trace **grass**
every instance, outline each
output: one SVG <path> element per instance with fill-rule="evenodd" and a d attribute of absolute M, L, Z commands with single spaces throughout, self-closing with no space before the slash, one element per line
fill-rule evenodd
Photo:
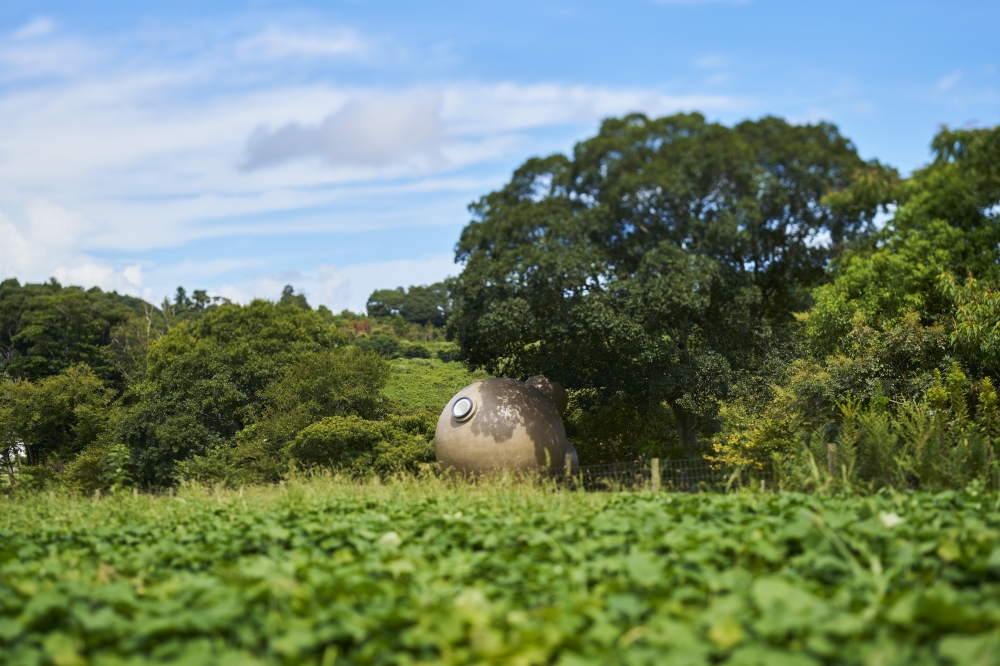
<path fill-rule="evenodd" d="M 363 484 L 328 475 L 236 490 L 187 485 L 171 495 L 120 494 L 98 498 L 55 493 L 0 498 L 0 663 L 73 665 L 139 663 L 212 664 L 762 664 L 991 664 L 1000 650 L 1000 517 L 997 497 L 976 492 L 820 498 L 796 493 L 693 495 L 641 492 L 581 493 L 499 477 L 474 484 L 455 480 L 405 477 Z"/>
<path fill-rule="evenodd" d="M 409 408 L 416 409 L 429 408 L 438 411 L 461 389 L 477 380 L 487 378 L 487 374 L 480 372 L 470 372 L 460 362 L 443 362 L 438 359 L 402 359 L 392 360 L 393 375 L 384 392 L 386 396 Z"/>

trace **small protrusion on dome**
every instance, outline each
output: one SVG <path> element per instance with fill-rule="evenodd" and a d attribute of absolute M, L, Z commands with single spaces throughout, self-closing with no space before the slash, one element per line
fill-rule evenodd
<path fill-rule="evenodd" d="M 526 384 L 535 388 L 541 392 L 553 402 L 560 414 L 564 413 L 568 404 L 568 395 L 566 391 L 560 383 L 549 379 L 541 375 L 536 375 L 525 381 Z"/>

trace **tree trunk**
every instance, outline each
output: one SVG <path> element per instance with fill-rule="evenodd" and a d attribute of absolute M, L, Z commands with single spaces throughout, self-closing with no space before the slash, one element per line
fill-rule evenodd
<path fill-rule="evenodd" d="M 9 446 L 4 450 L 3 457 L 4 465 L 7 472 L 10 486 L 13 487 L 15 483 L 14 470 L 12 458 L 11 454 L 12 450 Z"/>
<path fill-rule="evenodd" d="M 696 415 L 692 412 L 686 410 L 675 402 L 670 402 L 674 417 L 680 444 L 688 457 L 694 458 L 698 456 L 698 446 L 696 430 Z"/>

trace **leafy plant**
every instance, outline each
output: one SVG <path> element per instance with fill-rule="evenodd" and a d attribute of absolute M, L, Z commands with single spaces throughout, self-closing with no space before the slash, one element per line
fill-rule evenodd
<path fill-rule="evenodd" d="M 353 483 L 341 477 L 319 476 L 272 486 L 231 489 L 187 484 L 171 495 L 119 494 L 82 500 L 58 490 L 0 500 L 0 664 L 173 663 L 308 664 L 779 664 L 991 664 L 1000 650 L 997 622 L 1000 523 L 997 497 L 976 486 L 938 494 L 881 492 L 871 497 L 817 497 L 792 493 L 756 494 L 575 493 L 498 478 L 471 485 L 428 477 Z"/>

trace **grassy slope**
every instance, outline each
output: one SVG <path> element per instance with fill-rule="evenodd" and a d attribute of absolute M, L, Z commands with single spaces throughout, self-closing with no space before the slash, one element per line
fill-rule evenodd
<path fill-rule="evenodd" d="M 544 487 L 496 482 L 472 486 L 426 478 L 364 486 L 326 477 L 237 491 L 184 488 L 176 497 L 124 496 L 93 501 L 56 495 L 0 499 L 0 663 L 163 663 L 384 664 L 392 663 L 601 664 L 841 664 L 989 663 L 1000 651 L 1000 522 L 995 499 L 971 494 L 888 495 L 859 499 L 821 499 L 800 495 L 678 495 L 638 493 L 570 493 Z"/>
<path fill-rule="evenodd" d="M 453 362 L 445 363 L 437 359 L 397 359 L 392 361 L 393 375 L 384 392 L 388 397 L 401 403 L 407 407 L 415 409 L 430 408 L 436 411 L 441 410 L 450 398 L 461 389 L 479 379 L 486 378 L 486 373 L 470 373 L 461 363 Z"/>

